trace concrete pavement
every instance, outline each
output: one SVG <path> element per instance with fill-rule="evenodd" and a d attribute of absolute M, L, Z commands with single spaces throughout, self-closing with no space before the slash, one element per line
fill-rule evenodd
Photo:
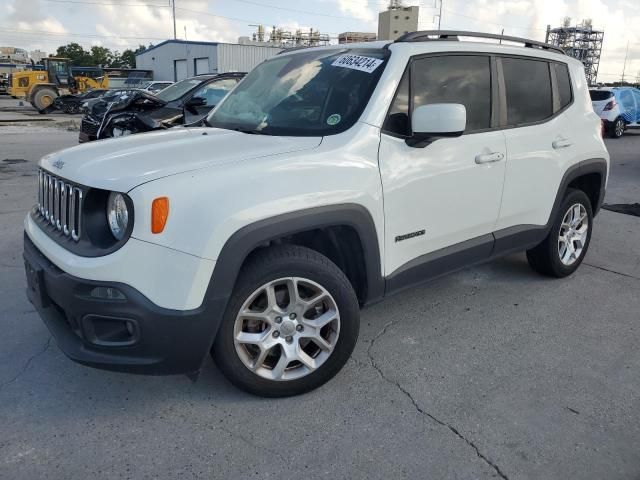
<path fill-rule="evenodd" d="M 0 127 L 0 326 L 3 332 L 0 348 L 0 479 L 55 478 L 217 478 L 490 479 L 624 479 L 640 477 L 640 218 L 604 211 L 596 218 L 594 236 L 585 264 L 570 279 L 552 280 L 533 274 L 520 254 L 457 273 L 395 296 L 362 312 L 361 337 L 351 360 L 336 378 L 316 391 L 300 397 L 274 400 L 253 397 L 232 388 L 209 361 L 196 384 L 183 377 L 144 377 L 98 371 L 72 363 L 60 351 L 24 295 L 25 282 L 21 257 L 22 219 L 35 200 L 35 161 L 43 154 L 77 142 L 77 133 L 48 127 Z M 640 202 L 640 134 L 607 142 L 614 159 L 607 203 Z"/>

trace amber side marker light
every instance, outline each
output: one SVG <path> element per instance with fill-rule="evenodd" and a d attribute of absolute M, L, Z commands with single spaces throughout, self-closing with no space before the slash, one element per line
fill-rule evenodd
<path fill-rule="evenodd" d="M 169 201 L 168 197 L 159 197 L 154 199 L 152 203 L 152 211 L 151 230 L 153 234 L 157 234 L 161 233 L 164 229 L 169 215 Z"/>

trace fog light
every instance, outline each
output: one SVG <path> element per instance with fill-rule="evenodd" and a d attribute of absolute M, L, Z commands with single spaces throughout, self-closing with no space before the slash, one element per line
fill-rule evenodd
<path fill-rule="evenodd" d="M 125 295 L 117 289 L 112 287 L 95 287 L 91 292 L 91 297 L 107 300 L 126 300 Z"/>

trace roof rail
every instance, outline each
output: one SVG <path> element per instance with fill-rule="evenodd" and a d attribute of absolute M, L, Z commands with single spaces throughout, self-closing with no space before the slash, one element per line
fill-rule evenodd
<path fill-rule="evenodd" d="M 399 37 L 395 42 L 414 42 L 437 41 L 459 41 L 459 37 L 484 38 L 518 43 L 522 43 L 526 48 L 538 48 L 543 50 L 547 50 L 562 54 L 566 54 L 561 48 L 550 44 L 529 39 L 488 33 L 463 31 L 443 30 L 428 30 L 422 31 L 410 32 Z"/>

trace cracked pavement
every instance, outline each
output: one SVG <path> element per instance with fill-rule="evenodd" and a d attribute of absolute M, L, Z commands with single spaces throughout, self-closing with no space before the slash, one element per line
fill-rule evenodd
<path fill-rule="evenodd" d="M 533 274 L 522 255 L 515 255 L 457 273 L 399 294 L 362 311 L 360 340 L 351 360 L 335 379 L 313 393 L 294 398 L 274 400 L 251 397 L 230 386 L 209 361 L 195 384 L 185 377 L 143 377 L 95 370 L 72 363 L 60 351 L 25 297 L 21 255 L 22 221 L 35 196 L 35 160 L 47 152 L 74 144 L 77 133 L 49 127 L 0 127 L 3 158 L 24 158 L 30 162 L 0 167 L 0 323 L 4 333 L 0 351 L 0 478 L 17 479 L 50 478 L 197 478 L 504 479 L 627 479 L 640 477 L 640 271 L 640 218 L 604 211 L 596 218 L 594 235 L 586 263 L 570 279 L 550 280 Z M 638 201 L 640 178 L 640 133 L 607 143 L 615 160 L 610 181 L 611 204 Z"/>

